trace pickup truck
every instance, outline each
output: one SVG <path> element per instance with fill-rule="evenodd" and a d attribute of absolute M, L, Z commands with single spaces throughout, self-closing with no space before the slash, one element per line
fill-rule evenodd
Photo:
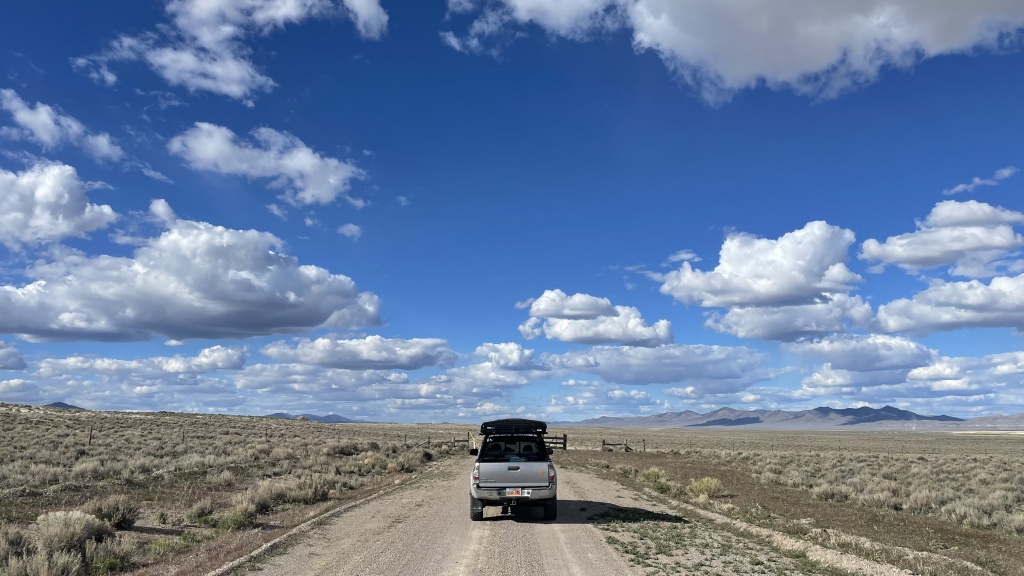
<path fill-rule="evenodd" d="M 482 423 L 480 433 L 484 437 L 481 446 L 470 450 L 471 455 L 477 456 L 470 479 L 470 520 L 476 521 L 482 520 L 486 506 L 501 506 L 503 515 L 524 506 L 542 506 L 544 520 L 557 520 L 557 478 L 555 468 L 550 458 L 552 450 L 545 445 L 544 439 L 547 429 L 546 423 L 534 420 L 518 419 L 503 419 Z"/>

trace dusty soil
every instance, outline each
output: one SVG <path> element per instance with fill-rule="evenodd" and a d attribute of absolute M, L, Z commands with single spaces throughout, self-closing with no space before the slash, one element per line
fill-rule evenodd
<path fill-rule="evenodd" d="M 484 522 L 469 521 L 467 476 L 472 460 L 456 457 L 443 463 L 437 473 L 338 516 L 298 540 L 281 553 L 241 568 L 239 574 L 255 569 L 263 576 L 359 575 L 363 576 L 405 574 L 431 575 L 468 574 L 566 574 L 594 576 L 677 573 L 730 575 L 793 574 L 844 574 L 849 572 L 811 561 L 803 554 L 781 551 L 761 538 L 746 538 L 696 514 L 686 518 L 649 497 L 583 471 L 562 469 L 559 478 L 559 516 L 556 522 L 544 522 L 539 509 L 522 509 L 519 514 L 501 516 L 499 508 L 486 508 Z"/>

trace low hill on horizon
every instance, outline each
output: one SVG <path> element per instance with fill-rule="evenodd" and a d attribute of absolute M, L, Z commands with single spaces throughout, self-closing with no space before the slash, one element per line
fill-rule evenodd
<path fill-rule="evenodd" d="M 304 418 L 304 419 L 321 423 L 369 423 L 368 421 L 356 420 L 334 414 L 322 415 L 308 414 L 292 415 L 288 413 L 279 412 L 267 415 L 267 417 L 283 419 L 297 419 Z"/>

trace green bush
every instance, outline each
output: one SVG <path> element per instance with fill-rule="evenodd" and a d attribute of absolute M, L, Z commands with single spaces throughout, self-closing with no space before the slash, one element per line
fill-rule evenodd
<path fill-rule="evenodd" d="M 702 496 L 710 498 L 716 497 L 722 495 L 724 491 L 721 481 L 716 478 L 710 477 L 705 477 L 695 480 L 691 479 L 686 489 L 687 493 L 695 497 L 700 497 Z"/>
<path fill-rule="evenodd" d="M 219 520 L 217 525 L 219 529 L 229 531 L 237 531 L 249 529 L 255 527 L 257 515 L 255 506 L 250 503 L 248 504 L 239 504 L 235 506 L 224 516 Z"/>

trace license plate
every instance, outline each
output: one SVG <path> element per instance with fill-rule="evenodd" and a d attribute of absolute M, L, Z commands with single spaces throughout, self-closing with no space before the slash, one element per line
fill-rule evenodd
<path fill-rule="evenodd" d="M 505 488 L 505 496 L 513 497 L 517 497 L 522 496 L 522 488 Z"/>

